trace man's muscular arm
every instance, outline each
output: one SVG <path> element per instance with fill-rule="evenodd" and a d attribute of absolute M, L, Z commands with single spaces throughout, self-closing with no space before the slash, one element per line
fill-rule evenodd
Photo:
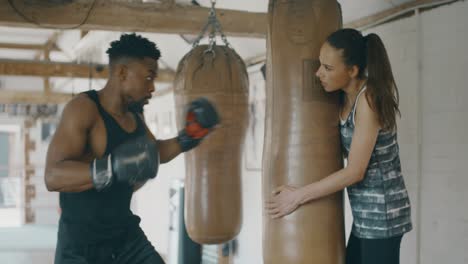
<path fill-rule="evenodd" d="M 186 152 L 199 145 L 202 140 L 220 123 L 219 116 L 215 107 L 211 102 L 204 98 L 198 98 L 190 103 L 188 106 L 188 110 L 186 114 L 186 123 L 184 128 L 180 131 L 178 136 L 174 138 L 165 140 L 157 140 L 160 158 L 160 163 L 167 163 L 183 152 Z M 156 140 L 148 128 L 147 131 L 152 138 Z"/>
<path fill-rule="evenodd" d="M 166 163 L 170 161 L 182 153 L 182 150 L 179 143 L 178 142 L 177 138 L 171 138 L 173 139 L 161 140 L 157 140 L 160 152 L 160 162 L 162 163 Z"/>
<path fill-rule="evenodd" d="M 88 135 L 91 128 L 92 128 L 97 116 L 95 107 L 89 99 L 83 95 L 79 95 L 67 104 L 62 114 L 61 120 L 48 149 L 46 162 L 45 175 L 45 182 L 46 186 L 49 191 L 67 192 L 81 192 L 93 188 L 92 178 L 90 174 L 89 163 L 77 160 L 84 154 L 88 140 Z"/>
<path fill-rule="evenodd" d="M 177 137 L 171 139 L 163 140 L 157 140 L 153 134 L 149 129 L 146 124 L 146 122 L 144 122 L 148 137 L 156 141 L 158 150 L 159 151 L 160 161 L 161 164 L 166 163 L 170 161 L 180 154 L 182 151 L 180 145 L 177 140 Z M 144 121 L 144 119 L 143 115 L 140 115 L 140 118 Z"/>
<path fill-rule="evenodd" d="M 145 124 L 147 134 L 152 140 L 156 141 L 156 145 L 159 152 L 160 163 L 167 163 L 183 152 L 185 152 L 199 145 L 202 140 L 212 131 L 219 122 L 219 116 L 213 104 L 204 98 L 199 98 L 189 103 L 186 119 L 185 128 L 180 131 L 178 136 L 174 138 L 165 140 L 157 140 Z M 141 183 L 133 189 L 136 190 L 145 184 Z M 143 121 L 144 119 L 143 115 L 139 116 Z"/>

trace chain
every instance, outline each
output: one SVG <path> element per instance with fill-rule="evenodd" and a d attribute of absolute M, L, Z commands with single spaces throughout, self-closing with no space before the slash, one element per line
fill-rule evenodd
<path fill-rule="evenodd" d="M 222 40 L 227 47 L 232 48 L 226 37 L 226 36 L 222 30 L 221 24 L 217 18 L 215 8 L 216 0 L 211 0 L 211 6 L 209 14 L 207 23 L 204 26 L 194 42 L 192 46 L 193 48 L 199 45 L 200 40 L 204 37 L 208 28 L 210 28 L 210 32 L 208 36 L 209 43 L 208 44 L 208 49 L 204 52 L 210 52 L 214 54 L 214 47 L 216 44 L 216 33 L 220 34 Z"/>
<path fill-rule="evenodd" d="M 194 42 L 193 41 L 192 47 L 194 47 L 198 46 L 201 39 L 202 39 L 205 34 L 207 30 L 209 25 L 211 24 L 207 23 L 206 23 Z"/>
<path fill-rule="evenodd" d="M 222 29 L 222 27 L 220 23 L 218 22 L 220 21 L 216 21 L 216 24 L 215 24 L 217 32 L 219 32 L 221 36 L 221 38 L 224 43 L 227 47 L 232 48 L 230 44 L 227 39 L 227 38 Z"/>
<path fill-rule="evenodd" d="M 209 36 L 209 42 L 208 49 L 204 52 L 212 52 L 214 55 L 214 50 L 213 48 L 216 44 L 216 27 L 217 21 L 215 7 L 215 1 L 212 0 L 211 3 L 211 7 L 208 19 L 208 24 L 211 25 L 211 28 Z"/>

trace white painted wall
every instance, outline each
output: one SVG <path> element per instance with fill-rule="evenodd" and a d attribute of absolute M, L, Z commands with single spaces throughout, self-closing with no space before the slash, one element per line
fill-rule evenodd
<path fill-rule="evenodd" d="M 386 45 L 400 93 L 400 102 L 402 117 L 399 123 L 399 138 L 403 171 L 413 207 L 414 230 L 405 237 L 402 244 L 402 264 L 422 263 L 426 264 L 439 263 L 468 263 L 468 254 L 465 247 L 468 243 L 468 211 L 463 209 L 462 203 L 468 200 L 468 194 L 464 191 L 468 185 L 466 174 L 466 163 L 468 159 L 468 127 L 467 123 L 468 107 L 467 73 L 468 59 L 464 48 L 468 46 L 468 19 L 466 15 L 468 8 L 468 2 L 459 2 L 454 4 L 437 8 L 417 15 L 371 29 L 368 31 L 378 33 Z M 419 61 L 421 66 L 419 72 L 418 67 Z"/>
<path fill-rule="evenodd" d="M 468 241 L 468 212 L 464 205 L 468 199 L 468 194 L 465 189 L 468 185 L 467 168 L 468 156 L 468 125 L 466 121 L 468 114 L 468 85 L 468 57 L 465 50 L 468 45 L 468 3 L 464 1 L 449 6 L 437 9 L 422 15 L 422 36 L 423 72 L 422 85 L 423 89 L 422 100 L 423 117 L 422 122 L 422 154 L 421 211 L 421 263 L 468 263 L 468 255 L 466 248 Z"/>
<path fill-rule="evenodd" d="M 418 159 L 419 155 L 418 150 L 418 136 L 419 131 L 418 122 L 418 103 L 420 99 L 418 96 L 418 65 L 417 22 L 415 17 L 409 18 L 386 24 L 365 32 L 366 34 L 370 32 L 377 33 L 383 40 L 392 64 L 393 71 L 400 94 L 400 108 L 402 116 L 398 124 L 398 137 L 400 148 L 401 161 L 405 182 L 409 192 L 412 209 L 412 218 L 415 227 L 413 231 L 404 236 L 401 247 L 402 255 L 401 260 L 403 264 L 417 263 L 417 229 L 418 225 L 417 211 L 420 204 L 418 200 Z"/>

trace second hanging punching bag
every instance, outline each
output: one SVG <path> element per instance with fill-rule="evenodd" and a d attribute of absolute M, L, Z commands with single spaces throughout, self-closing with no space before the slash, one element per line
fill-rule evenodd
<path fill-rule="evenodd" d="M 234 238 L 240 231 L 242 219 L 241 178 L 242 150 L 249 117 L 248 112 L 248 76 L 245 64 L 236 52 L 232 49 L 221 31 L 225 45 L 217 46 L 214 40 L 214 31 L 210 36 L 210 44 L 198 46 L 197 41 L 192 50 L 184 56 L 179 64 L 174 82 L 176 107 L 178 123 L 182 125 L 185 120 L 185 106 L 191 101 L 199 97 L 204 97 L 214 103 L 220 116 L 221 124 L 201 145 L 185 154 L 186 171 L 185 196 L 185 217 L 187 232 L 191 239 L 201 244 L 221 244 Z M 220 32 L 220 26 L 216 20 L 213 3 L 209 23 L 215 23 L 212 27 Z"/>
<path fill-rule="evenodd" d="M 336 94 L 327 94 L 314 75 L 320 65 L 318 57 L 321 46 L 329 34 L 341 27 L 341 13 L 339 5 L 335 0 L 270 0 L 268 18 L 267 55 L 267 100 L 263 164 L 263 194 L 264 200 L 270 199 L 272 191 L 277 187 L 283 185 L 303 186 L 319 180 L 342 168 L 342 162 L 338 124 L 338 98 Z M 297 264 L 343 264 L 345 251 L 343 206 L 342 193 L 337 193 L 301 206 L 291 214 L 279 219 L 272 219 L 264 213 L 263 255 L 265 263 L 272 264 L 292 263 Z"/>

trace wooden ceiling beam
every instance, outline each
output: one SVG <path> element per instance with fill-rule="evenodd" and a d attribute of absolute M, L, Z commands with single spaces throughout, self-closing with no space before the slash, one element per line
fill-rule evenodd
<path fill-rule="evenodd" d="M 43 54 L 44 56 L 44 60 L 49 61 L 50 59 L 50 50 L 51 52 L 53 47 L 57 47 L 56 44 L 57 40 L 61 33 L 59 32 L 54 32 L 48 39 L 44 45 L 43 44 L 43 49 L 36 53 L 35 58 L 33 59 L 39 60 Z"/>
<path fill-rule="evenodd" d="M 35 61 L 5 60 L 0 60 L 0 75 L 34 76 L 41 77 L 59 77 L 82 78 L 88 78 L 90 77 L 98 79 L 108 79 L 108 69 L 107 65 L 98 65 L 94 64 L 90 66 L 87 64 L 67 63 L 57 62 Z M 173 82 L 175 73 L 171 70 L 159 69 L 158 77 L 155 82 Z"/>
<path fill-rule="evenodd" d="M 197 35 L 208 20 L 209 8 L 171 4 L 170 5 L 138 2 L 120 1 L 96 0 L 95 4 L 89 0 L 76 0 L 66 5 L 54 6 L 49 6 L 31 3 L 27 4 L 27 1 L 12 1 L 15 8 L 10 5 L 8 0 L 0 0 L 0 26 L 32 27 L 48 27 L 62 29 L 79 26 L 80 30 L 107 30 L 123 32 L 151 32 L 181 34 L 193 34 Z M 216 11 L 225 35 L 266 38 L 267 20 L 267 14 L 232 10 L 217 9 Z"/>
<path fill-rule="evenodd" d="M 33 91 L 20 91 L 4 90 L 0 90 L 0 104 L 16 104 L 20 103 L 35 104 L 59 104 L 68 102 L 72 97 L 72 95 L 67 93 L 60 93 L 52 92 L 47 94 L 43 92 L 37 91 L 39 92 Z"/>
<path fill-rule="evenodd" d="M 29 50 L 42 50 L 44 49 L 44 45 L 40 44 L 28 44 L 10 43 L 0 43 L 0 49 L 10 49 Z M 52 45 L 51 50 L 56 51 L 60 50 L 55 46 L 53 46 Z"/>
<path fill-rule="evenodd" d="M 61 33 L 59 32 L 54 32 L 48 39 L 45 44 L 43 50 L 38 52 L 35 56 L 35 60 L 39 60 L 43 52 L 43 57 L 44 61 L 49 62 L 50 62 L 50 52 L 53 46 L 57 47 L 56 46 L 56 44 L 57 40 Z M 49 76 L 44 76 L 43 85 L 45 94 L 50 94 L 51 92 L 51 85 Z"/>
<path fill-rule="evenodd" d="M 89 30 L 80 30 L 80 38 L 83 39 L 89 32 Z"/>
<path fill-rule="evenodd" d="M 402 12 L 423 6 L 435 6 L 448 4 L 452 2 L 456 2 L 456 0 L 448 2 L 445 0 L 413 0 L 382 11 L 345 24 L 344 27 L 349 28 L 355 28 L 357 29 L 369 27 L 371 25 L 376 25 L 380 22 L 396 15 Z"/>
<path fill-rule="evenodd" d="M 72 99 L 74 95 L 70 93 L 51 92 L 35 91 L 16 91 L 11 89 L 7 90 L 2 89 L 0 92 L 0 104 L 18 104 L 22 103 L 27 104 L 59 104 L 66 103 Z M 166 89 L 154 92 L 153 96 L 156 97 L 162 96 L 174 91 L 171 87 Z"/>
<path fill-rule="evenodd" d="M 0 60 L 0 75 L 34 76 L 41 77 L 63 77 L 86 78 L 91 74 L 93 78 L 108 78 L 108 71 L 106 66 L 100 65 L 96 65 L 90 66 L 86 64 L 69 63 L 37 61 L 5 60 Z"/>

